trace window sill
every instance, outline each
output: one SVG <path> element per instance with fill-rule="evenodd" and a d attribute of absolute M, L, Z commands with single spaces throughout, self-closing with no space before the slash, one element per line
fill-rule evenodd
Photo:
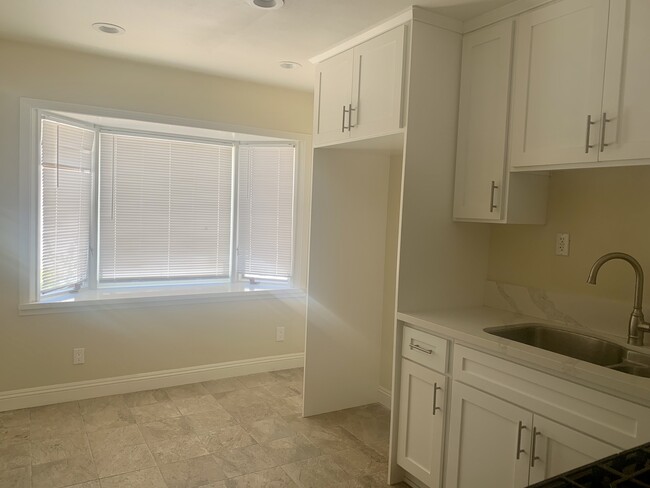
<path fill-rule="evenodd" d="M 303 290 L 282 285 L 266 284 L 250 285 L 246 283 L 230 283 L 219 285 L 187 286 L 157 286 L 134 288 L 119 288 L 92 290 L 83 290 L 78 293 L 70 293 L 58 296 L 39 302 L 26 303 L 19 306 L 19 315 L 32 315 L 90 310 L 101 310 L 117 308 L 133 308 L 151 306 L 165 306 L 179 304 L 206 303 L 214 303 L 236 301 L 261 300 L 293 298 L 304 298 L 306 294 Z"/>

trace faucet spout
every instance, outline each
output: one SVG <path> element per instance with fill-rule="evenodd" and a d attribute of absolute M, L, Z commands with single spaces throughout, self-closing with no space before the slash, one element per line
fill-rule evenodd
<path fill-rule="evenodd" d="M 635 272 L 635 285 L 634 308 L 630 317 L 628 336 L 628 344 L 643 346 L 643 336 L 645 332 L 650 332 L 649 324 L 645 323 L 642 307 L 644 280 L 644 273 L 640 264 L 635 258 L 628 254 L 619 252 L 613 252 L 601 256 L 593 265 L 588 276 L 587 283 L 595 285 L 600 268 L 607 262 L 611 260 L 618 259 L 628 262 L 633 268 Z"/>

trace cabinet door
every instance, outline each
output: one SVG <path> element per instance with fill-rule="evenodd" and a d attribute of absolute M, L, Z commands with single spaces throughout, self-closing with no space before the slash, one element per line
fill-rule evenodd
<path fill-rule="evenodd" d="M 403 358 L 401 378 L 397 462 L 400 466 L 426 484 L 430 488 L 441 487 L 442 455 L 443 449 L 446 406 L 445 402 L 447 377 Z"/>
<path fill-rule="evenodd" d="M 500 220 L 503 214 L 502 209 L 506 151 L 506 136 L 508 116 L 512 50 L 513 21 L 509 20 L 466 35 L 463 40 L 462 65 L 458 141 L 454 201 L 454 218 L 465 219 Z"/>
<path fill-rule="evenodd" d="M 530 483 L 536 483 L 618 452 L 617 448 L 545 418 L 534 415 L 534 463 L 531 456 Z"/>
<path fill-rule="evenodd" d="M 314 111 L 315 115 L 314 140 L 314 145 L 320 145 L 347 139 L 351 136 L 347 128 L 349 121 L 348 111 L 351 101 L 351 84 L 353 68 L 353 51 L 349 50 L 324 61 L 318 65 L 316 76 L 315 104 Z"/>
<path fill-rule="evenodd" d="M 607 117 L 602 129 L 599 159 L 603 161 L 650 158 L 650 94 L 648 90 L 650 85 L 650 2 L 646 0 L 616 0 L 611 3 L 603 100 L 603 112 Z"/>
<path fill-rule="evenodd" d="M 354 67 L 352 97 L 352 137 L 357 138 L 379 135 L 398 130 L 402 127 L 402 106 L 404 79 L 404 58 L 406 26 L 400 26 L 354 48 Z"/>
<path fill-rule="evenodd" d="M 517 167 L 597 161 L 599 128 L 608 22 L 609 0 L 564 0 L 522 15 L 518 18 L 515 41 L 515 58 L 511 142 L 511 165 Z"/>
<path fill-rule="evenodd" d="M 454 382 L 452 392 L 449 447 L 447 463 L 446 488 L 518 488 L 528 486 L 530 433 L 532 428 L 532 414 L 521 408 L 458 382 Z"/>

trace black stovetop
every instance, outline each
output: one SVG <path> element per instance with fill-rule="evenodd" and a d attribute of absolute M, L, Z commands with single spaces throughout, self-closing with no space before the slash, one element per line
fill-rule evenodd
<path fill-rule="evenodd" d="M 530 488 L 650 488 L 650 443 L 638 447 L 603 459 L 528 487 Z"/>

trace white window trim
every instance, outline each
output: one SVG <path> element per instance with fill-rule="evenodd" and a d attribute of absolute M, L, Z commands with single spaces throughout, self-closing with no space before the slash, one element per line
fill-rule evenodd
<path fill-rule="evenodd" d="M 307 134 L 232 125 L 185 118 L 26 98 L 20 98 L 20 132 L 19 219 L 20 249 L 19 314 L 25 315 L 95 309 L 110 307 L 128 308 L 155 305 L 233 301 L 257 299 L 304 298 L 306 285 L 309 230 L 309 210 L 311 202 L 311 135 Z M 38 277 L 38 193 L 39 189 L 37 151 L 40 134 L 39 124 L 41 111 L 65 112 L 98 117 L 105 117 L 254 135 L 296 141 L 296 158 L 294 196 L 295 235 L 294 252 L 294 277 L 290 287 L 279 287 L 273 284 L 248 285 L 236 283 L 208 286 L 199 290 L 191 286 L 174 287 L 170 285 L 143 287 L 128 296 L 118 289 L 97 297 L 97 290 L 92 290 L 93 296 L 76 297 L 78 301 L 60 301 L 56 302 L 38 301 L 37 289 Z"/>

